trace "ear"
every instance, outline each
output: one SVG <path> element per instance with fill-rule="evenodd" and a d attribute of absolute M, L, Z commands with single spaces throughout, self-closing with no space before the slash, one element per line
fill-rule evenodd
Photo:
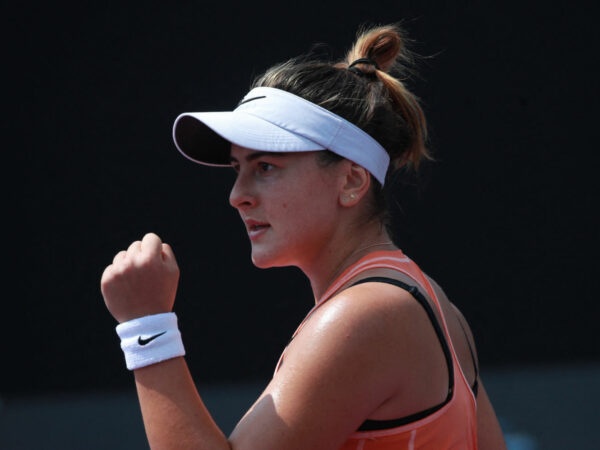
<path fill-rule="evenodd" d="M 339 202 L 341 206 L 350 207 L 359 203 L 369 190 L 371 182 L 371 177 L 369 172 L 363 167 L 353 162 L 348 161 L 348 165 L 340 192 L 339 197 Z"/>

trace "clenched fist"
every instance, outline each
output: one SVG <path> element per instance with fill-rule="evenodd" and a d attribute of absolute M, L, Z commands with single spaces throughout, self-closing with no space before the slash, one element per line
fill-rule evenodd
<path fill-rule="evenodd" d="M 122 322 L 148 315 L 169 312 L 173 309 L 179 277 L 179 269 L 173 252 L 170 246 L 164 242 L 154 233 L 147 233 L 142 240 L 133 242 L 126 251 L 120 251 L 114 258 L 112 264 L 106 267 L 101 278 L 101 290 L 106 305 L 109 311 L 118 322 Z"/>

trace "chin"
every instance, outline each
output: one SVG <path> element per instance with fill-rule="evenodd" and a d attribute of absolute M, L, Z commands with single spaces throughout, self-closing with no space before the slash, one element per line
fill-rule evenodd
<path fill-rule="evenodd" d="M 276 267 L 261 260 L 257 260 L 257 259 L 253 257 L 252 260 L 253 265 L 258 268 L 263 269 L 271 268 L 272 267 Z"/>
<path fill-rule="evenodd" d="M 251 259 L 254 266 L 261 269 L 292 266 L 292 264 L 284 258 L 279 257 L 274 254 L 267 254 L 253 250 L 251 255 Z"/>

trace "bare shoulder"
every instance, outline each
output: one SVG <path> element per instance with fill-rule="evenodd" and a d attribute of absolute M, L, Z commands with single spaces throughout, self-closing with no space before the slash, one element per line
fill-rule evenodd
<path fill-rule="evenodd" d="M 272 380 L 255 405 L 239 424 L 233 436 L 235 443 L 255 437 L 263 443 L 262 448 L 305 448 L 318 449 L 339 448 L 348 435 L 355 431 L 365 419 L 385 420 L 405 416 L 441 402 L 446 397 L 448 384 L 446 363 L 436 335 L 424 310 L 408 291 L 386 283 L 366 282 L 346 289 L 324 303 L 312 313 L 286 349 L 282 361 Z"/>
<path fill-rule="evenodd" d="M 307 322 L 301 333 L 305 339 L 311 339 L 324 333 L 328 335 L 336 345 L 374 345 L 380 338 L 389 341 L 390 337 L 406 337 L 406 333 L 419 330 L 417 318 L 423 315 L 422 309 L 409 292 L 390 284 L 375 282 L 366 282 L 346 289 L 329 300 L 317 310 Z M 320 345 L 324 343 L 319 339 Z"/>
<path fill-rule="evenodd" d="M 381 315 L 385 315 L 389 313 L 410 313 L 415 303 L 411 293 L 405 290 L 391 284 L 378 282 L 364 282 L 355 285 L 341 292 L 329 300 L 322 308 L 323 310 L 334 311 L 339 311 L 339 313 L 365 320 L 376 319 Z"/>
<path fill-rule="evenodd" d="M 375 410 L 392 396 L 397 388 L 396 366 L 392 363 L 390 340 L 402 341 L 392 334 L 394 320 L 406 313 L 402 305 L 411 310 L 409 294 L 391 290 L 385 286 L 370 286 L 366 284 L 348 289 L 317 308 L 287 347 L 282 362 L 271 381 L 255 405 L 243 418 L 233 435 L 236 444 L 259 435 L 264 448 L 305 448 L 318 449 L 339 448 L 347 437 Z"/>
<path fill-rule="evenodd" d="M 371 407 L 370 413 L 384 402 L 389 402 L 390 398 L 401 396 L 400 390 L 419 392 L 422 379 L 419 374 L 445 372 L 446 368 L 443 354 L 427 313 L 408 291 L 387 283 L 367 282 L 344 290 L 317 309 L 290 344 L 286 352 L 282 368 L 289 370 L 301 369 L 305 372 L 311 368 L 323 378 L 345 376 L 348 380 L 336 381 L 337 386 L 345 386 L 346 392 Z M 440 389 L 444 394 L 447 390 L 445 378 L 441 378 Z M 422 358 L 425 353 L 431 358 Z"/>

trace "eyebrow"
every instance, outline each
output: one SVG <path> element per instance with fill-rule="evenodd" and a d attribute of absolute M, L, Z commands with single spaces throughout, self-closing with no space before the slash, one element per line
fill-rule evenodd
<path fill-rule="evenodd" d="M 248 162 L 258 159 L 264 156 L 275 157 L 283 157 L 287 155 L 287 153 L 281 152 L 273 152 L 257 151 L 259 152 L 255 152 L 251 153 L 244 158 Z M 237 162 L 237 158 L 230 156 L 230 163 Z"/>

